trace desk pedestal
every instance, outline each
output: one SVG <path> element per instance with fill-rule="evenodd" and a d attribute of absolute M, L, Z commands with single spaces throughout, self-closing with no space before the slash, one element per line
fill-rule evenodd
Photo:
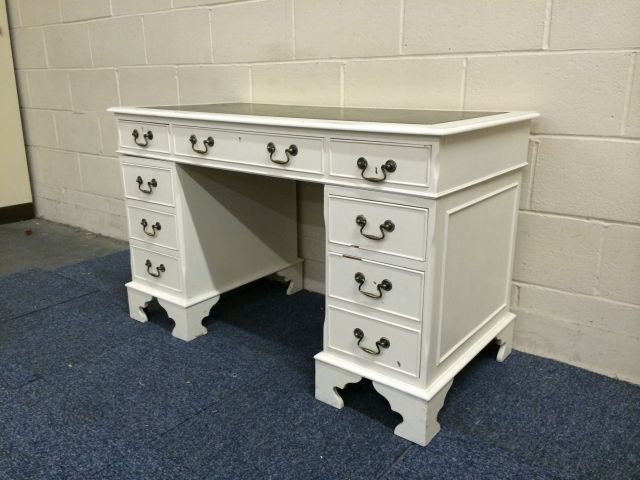
<path fill-rule="evenodd" d="M 225 292 L 274 273 L 289 282 L 288 294 L 302 289 L 302 259 L 297 258 L 297 222 L 296 185 L 293 181 L 197 167 L 128 156 L 122 160 L 124 181 L 136 197 L 127 199 L 131 252 L 132 281 L 127 286 L 131 318 L 147 322 L 145 306 L 155 297 L 175 324 L 173 335 L 187 342 L 208 332 L 201 322 Z"/>

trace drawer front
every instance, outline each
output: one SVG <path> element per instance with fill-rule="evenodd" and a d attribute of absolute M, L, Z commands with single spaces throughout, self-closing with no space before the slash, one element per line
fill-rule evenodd
<path fill-rule="evenodd" d="M 345 310 L 330 306 L 328 310 L 328 347 L 346 354 L 368 360 L 375 364 L 415 377 L 419 377 L 420 353 L 420 332 L 390 324 L 372 318 L 359 315 Z"/>
<path fill-rule="evenodd" d="M 310 137 L 288 136 L 229 130 L 206 129 L 183 126 L 173 126 L 175 150 L 178 155 L 219 160 L 295 171 L 321 174 L 323 170 L 323 145 L 322 138 Z M 195 143 L 191 140 L 194 135 Z"/>
<path fill-rule="evenodd" d="M 330 195 L 328 199 L 328 229 L 329 242 L 350 246 L 355 246 L 360 249 L 378 252 L 422 261 L 426 260 L 428 215 L 428 210 L 423 208 L 411 207 Z"/>
<path fill-rule="evenodd" d="M 420 322 L 422 318 L 424 273 L 379 263 L 330 253 L 328 257 L 328 281 L 329 296 L 335 298 L 365 306 Z"/>
<path fill-rule="evenodd" d="M 321 138 L 307 137 L 277 136 L 275 135 L 255 135 L 251 142 L 251 147 L 256 150 L 255 155 L 262 154 L 266 165 L 278 169 L 320 174 L 323 174 L 323 141 Z"/>
<path fill-rule="evenodd" d="M 126 198 L 131 198 L 147 202 L 173 206 L 175 203 L 171 170 L 161 168 L 122 163 L 122 169 L 124 190 Z"/>
<path fill-rule="evenodd" d="M 131 247 L 131 261 L 133 277 L 153 285 L 166 288 L 177 291 L 182 291 L 181 271 L 179 259 L 155 252 L 137 247 Z"/>
<path fill-rule="evenodd" d="M 176 224 L 176 219 L 175 215 L 142 208 L 130 205 L 127 207 L 128 215 L 129 229 L 130 237 L 137 240 L 176 250 L 178 249 L 178 244 Z"/>
<path fill-rule="evenodd" d="M 374 185 L 401 185 L 425 187 L 429 186 L 429 176 L 431 152 L 431 146 L 424 144 L 409 145 L 405 144 L 375 143 L 352 140 L 330 139 L 330 174 L 334 176 L 360 179 L 367 184 Z"/>
<path fill-rule="evenodd" d="M 172 131 L 174 139 L 175 154 L 192 157 L 213 159 L 248 164 L 261 165 L 265 162 L 262 156 L 248 155 L 245 152 L 244 137 L 246 133 L 226 130 L 209 129 L 186 126 L 173 126 Z"/>
<path fill-rule="evenodd" d="M 166 153 L 170 153 L 169 142 L 169 132 L 167 124 L 159 124 L 123 121 L 119 121 L 118 126 L 119 146 L 126 148 L 153 152 Z"/>

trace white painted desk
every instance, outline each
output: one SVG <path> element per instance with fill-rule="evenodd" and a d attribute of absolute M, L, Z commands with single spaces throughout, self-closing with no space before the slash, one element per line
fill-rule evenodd
<path fill-rule="evenodd" d="M 403 418 L 394 433 L 425 446 L 440 428 L 436 417 L 455 375 L 487 344 L 496 338 L 501 346 L 497 359 L 502 362 L 511 350 L 514 316 L 508 309 L 521 172 L 526 163 L 530 121 L 538 115 L 530 112 L 492 113 L 360 109 L 240 104 L 225 104 L 182 107 L 112 108 L 118 119 L 119 147 L 129 225 L 133 281 L 127 284 L 131 318 L 146 322 L 144 308 L 154 296 L 176 323 L 172 335 L 187 341 L 207 332 L 201 322 L 224 292 L 275 272 L 289 280 L 288 294 L 302 289 L 302 260 L 298 258 L 295 180 L 325 183 L 326 265 L 326 313 L 323 351 L 316 355 L 316 398 L 340 409 L 344 404 L 336 390 L 365 376 Z"/>

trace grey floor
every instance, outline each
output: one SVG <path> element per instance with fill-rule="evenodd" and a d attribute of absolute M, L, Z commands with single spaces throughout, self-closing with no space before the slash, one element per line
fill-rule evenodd
<path fill-rule="evenodd" d="M 40 219 L 34 219 L 26 221 L 0 225 L 0 276 L 36 268 L 47 269 L 52 269 L 124 250 L 129 247 L 126 242 L 113 239 L 92 233 L 85 230 Z"/>

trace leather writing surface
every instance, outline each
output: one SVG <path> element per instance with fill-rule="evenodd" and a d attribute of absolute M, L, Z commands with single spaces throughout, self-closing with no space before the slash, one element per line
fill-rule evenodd
<path fill-rule="evenodd" d="M 151 109 L 186 111 L 194 112 L 275 117 L 362 122 L 432 125 L 488 116 L 496 115 L 505 112 L 485 112 L 429 110 L 380 109 L 360 108 L 326 107 L 241 103 L 225 103 L 223 104 L 193 105 L 150 107 L 144 107 Z"/>

